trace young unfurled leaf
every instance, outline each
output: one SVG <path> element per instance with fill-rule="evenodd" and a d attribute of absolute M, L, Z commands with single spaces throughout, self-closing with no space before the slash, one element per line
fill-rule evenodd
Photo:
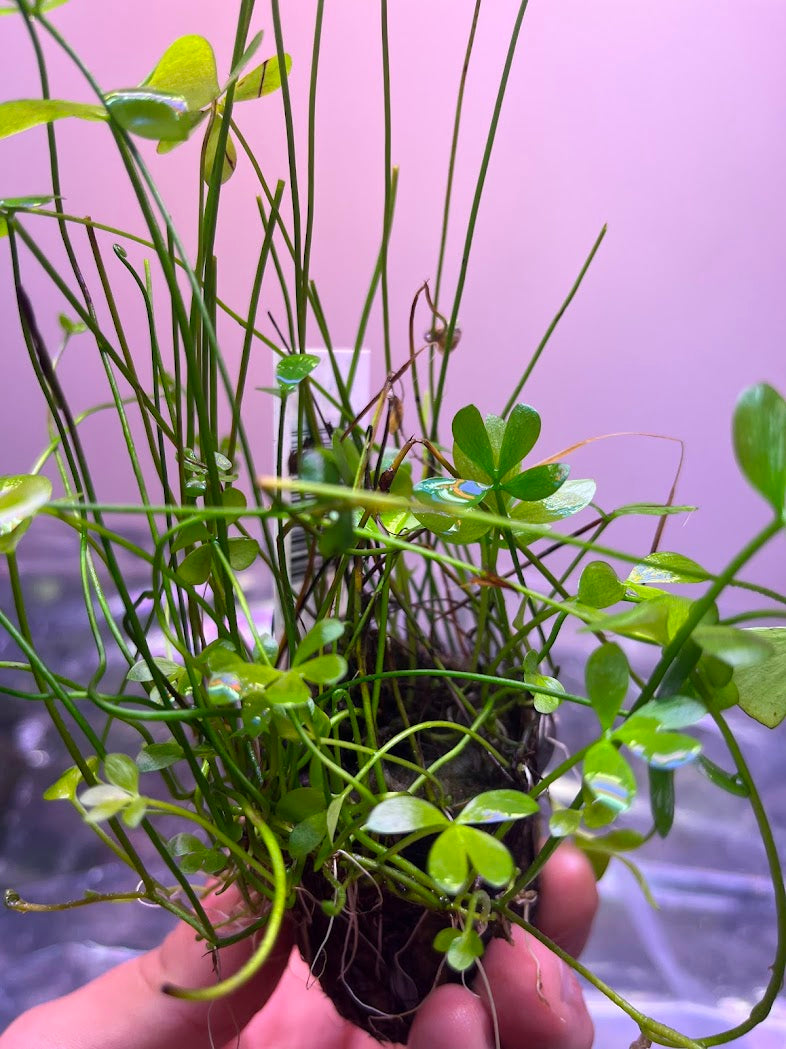
<path fill-rule="evenodd" d="M 481 793 L 467 803 L 456 817 L 456 822 L 462 824 L 495 823 L 518 819 L 533 815 L 539 811 L 539 806 L 535 800 L 523 792 L 511 789 L 498 789 Z"/>
<path fill-rule="evenodd" d="M 749 635 L 754 635 L 766 641 L 770 647 L 771 653 L 765 660 L 755 665 L 734 667 L 733 681 L 737 688 L 739 705 L 748 715 L 769 728 L 774 728 L 786 718 L 786 628 L 753 628 L 744 632 Z"/>
<path fill-rule="evenodd" d="M 593 561 L 586 565 L 580 578 L 577 594 L 578 599 L 581 603 L 594 608 L 602 609 L 610 606 L 621 600 L 625 594 L 625 587 L 619 580 L 611 565 L 603 561 Z"/>
<path fill-rule="evenodd" d="M 585 672 L 585 682 L 588 696 L 603 729 L 607 730 L 612 727 L 626 697 L 630 676 L 630 670 L 626 656 L 617 644 L 607 643 L 594 650 L 587 661 Z"/>
<path fill-rule="evenodd" d="M 67 770 L 49 787 L 43 793 L 44 800 L 65 800 L 74 801 L 76 793 L 84 781 L 81 771 L 77 766 L 73 766 Z M 86 764 L 94 774 L 98 767 L 98 759 L 93 756 L 86 758 Z"/>
<path fill-rule="evenodd" d="M 314 354 L 298 353 L 287 355 L 278 361 L 275 371 L 275 378 L 283 392 L 288 392 L 297 386 L 312 373 L 320 363 L 320 357 Z"/>
<path fill-rule="evenodd" d="M 744 391 L 736 405 L 733 421 L 733 436 L 735 453 L 741 470 L 751 485 L 768 501 L 779 516 L 783 515 L 786 492 L 786 403 L 778 392 L 770 385 L 759 384 Z"/>
<path fill-rule="evenodd" d="M 128 755 L 120 753 L 107 754 L 104 760 L 104 772 L 109 783 L 126 791 L 130 794 L 138 794 L 139 776 L 139 770 L 135 762 Z"/>
<path fill-rule="evenodd" d="M 467 405 L 455 414 L 452 424 L 452 431 L 455 443 L 473 464 L 479 467 L 491 478 L 495 475 L 495 467 L 494 454 L 488 433 L 482 417 L 476 405 Z"/>
<path fill-rule="evenodd" d="M 217 77 L 215 57 L 212 46 L 204 37 L 196 35 L 185 35 L 174 41 L 167 49 L 151 73 L 142 83 L 142 87 L 183 97 L 189 109 L 196 111 L 204 108 L 214 102 L 220 93 Z"/>
<path fill-rule="evenodd" d="M 564 484 L 568 477 L 570 468 L 567 464 L 558 463 L 535 466 L 502 484 L 502 490 L 513 497 L 526 502 L 533 502 L 545 499 L 551 496 Z"/>
<path fill-rule="evenodd" d="M 502 478 L 528 455 L 536 443 L 540 434 L 541 426 L 540 416 L 534 408 L 525 404 L 518 404 L 513 408 L 504 425 L 504 433 L 498 455 L 497 476 Z"/>
<path fill-rule="evenodd" d="M 280 64 L 277 56 L 273 56 L 238 80 L 235 91 L 234 100 L 238 102 L 254 99 L 270 93 L 280 88 L 282 80 Z M 292 64 L 291 55 L 286 54 L 285 63 L 287 75 L 291 72 Z"/>
<path fill-rule="evenodd" d="M 367 818 L 365 829 L 380 834 L 407 834 L 419 830 L 438 829 L 448 824 L 447 817 L 433 804 L 420 798 L 409 795 L 400 795 L 385 799 L 376 805 Z"/>
<path fill-rule="evenodd" d="M 101 105 L 88 104 L 52 99 L 23 99 L 0 103 L 0 139 L 11 136 L 37 126 L 70 117 L 93 121 L 104 121 L 108 118 L 105 110 Z"/>
<path fill-rule="evenodd" d="M 691 583 L 705 581 L 711 577 L 698 563 L 689 558 L 677 553 L 661 552 L 654 552 L 646 557 L 641 563 L 633 568 L 627 578 L 626 582 L 637 584 L 670 583 Z"/>

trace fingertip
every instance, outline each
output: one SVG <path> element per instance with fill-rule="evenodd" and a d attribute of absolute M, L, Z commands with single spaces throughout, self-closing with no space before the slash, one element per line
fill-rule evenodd
<path fill-rule="evenodd" d="M 445 984 L 434 990 L 420 1006 L 407 1044 L 410 1049 L 493 1049 L 494 1041 L 490 1016 L 481 999 L 465 988 L 456 984 Z"/>
<path fill-rule="evenodd" d="M 581 850 L 569 843 L 563 843 L 544 867 L 541 877 L 541 887 L 537 912 L 537 926 L 552 940 L 574 957 L 581 953 L 589 937 L 598 905 L 598 891 L 595 875 L 589 860 Z"/>

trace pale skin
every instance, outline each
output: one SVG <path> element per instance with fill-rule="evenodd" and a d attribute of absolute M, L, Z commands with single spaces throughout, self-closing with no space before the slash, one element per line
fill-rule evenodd
<path fill-rule="evenodd" d="M 339 1017 L 317 986 L 307 987 L 309 973 L 291 949 L 291 933 L 286 933 L 262 971 L 229 999 L 210 1006 L 177 1000 L 160 993 L 164 983 L 201 987 L 214 981 L 212 962 L 188 926 L 181 924 L 154 950 L 116 968 L 69 995 L 29 1010 L 0 1035 L 0 1049 L 379 1049 L 376 1041 Z M 483 962 L 503 1049 L 592 1049 L 593 1029 L 577 981 L 562 961 L 527 934 L 516 928 L 513 946 L 499 939 L 488 947 Z M 573 956 L 579 954 L 587 938 L 598 901 L 593 875 L 584 856 L 564 845 L 544 868 L 538 924 L 545 933 Z M 493 1049 L 495 1041 L 488 994 L 476 980 L 476 993 L 458 984 L 443 985 L 430 994 L 415 1019 L 408 1044 L 409 1049 Z M 249 945 L 243 942 L 222 952 L 221 975 L 227 976 L 248 957 Z"/>

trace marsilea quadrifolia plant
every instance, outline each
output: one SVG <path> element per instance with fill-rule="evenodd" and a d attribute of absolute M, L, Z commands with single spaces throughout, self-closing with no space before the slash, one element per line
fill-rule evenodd
<path fill-rule="evenodd" d="M 269 5 L 274 52 L 260 63 L 250 0 L 240 0 L 232 66 L 219 74 L 209 41 L 190 35 L 176 40 L 137 88 L 98 85 L 49 15 L 66 0 L 18 0 L 2 12 L 23 19 L 40 76 L 41 97 L 0 103 L 0 138 L 47 125 L 52 190 L 38 198 L 43 172 L 17 172 L 20 196 L 0 201 L 0 227 L 19 306 L 19 333 L 5 335 L 6 355 L 27 350 L 49 416 L 41 459 L 0 480 L 0 547 L 6 558 L 14 611 L 0 620 L 15 643 L 27 688 L 2 690 L 46 707 L 73 760 L 46 796 L 71 807 L 129 868 L 129 897 L 150 901 L 186 921 L 211 949 L 256 934 L 254 957 L 238 975 L 205 990 L 169 986 L 168 993 L 197 1000 L 220 996 L 264 963 L 288 911 L 297 925 L 300 949 L 341 1013 L 382 1040 L 405 1041 L 415 1010 L 433 985 L 481 967 L 485 944 L 518 925 L 545 941 L 536 924 L 538 872 L 563 841 L 574 840 L 598 870 L 671 829 L 680 767 L 696 761 L 713 784 L 753 807 L 775 887 L 779 943 L 767 989 L 748 1020 L 732 1030 L 692 1040 L 638 1011 L 574 959 L 565 960 L 639 1023 L 643 1044 L 702 1047 L 732 1040 L 765 1018 L 782 983 L 786 953 L 786 899 L 768 818 L 725 713 L 736 704 L 771 729 L 786 715 L 786 629 L 765 624 L 786 599 L 740 580 L 746 562 L 785 526 L 786 402 L 766 384 L 742 393 L 732 423 L 739 468 L 772 509 L 771 522 L 717 575 L 660 544 L 666 518 L 690 508 L 647 503 L 601 510 L 594 481 L 569 477 L 569 464 L 537 447 L 541 418 L 520 392 L 598 248 L 603 232 L 523 375 L 503 376 L 494 415 L 471 404 L 442 419 L 446 376 L 455 356 L 470 356 L 481 333 L 459 333 L 457 321 L 478 210 L 526 1 L 515 18 L 466 231 L 457 286 L 448 292 L 442 280 L 447 223 L 464 88 L 481 2 L 477 0 L 465 55 L 457 58 L 458 91 L 440 250 L 432 284 L 413 283 L 409 349 L 391 350 L 386 259 L 398 180 L 390 159 L 387 0 L 380 0 L 386 171 L 381 243 L 353 353 L 337 354 L 311 271 L 317 71 L 324 0 L 317 0 L 312 58 L 286 55 L 278 0 Z M 77 682 L 40 657 L 17 561 L 17 545 L 36 542 L 36 517 L 71 531 L 94 647 Z M 94 134 L 113 138 L 145 228 L 132 233 L 65 212 L 53 122 L 68 117 L 95 122 Z M 248 304 L 233 302 L 213 255 L 223 187 L 240 163 L 250 166 L 259 185 L 259 252 Z M 194 177 L 195 253 L 188 252 L 155 186 L 162 155 L 195 136 L 202 144 Z M 103 501 L 83 435 L 97 412 L 112 415 L 137 488 L 121 507 Z M 289 182 L 271 185 L 247 115 L 259 105 L 281 106 L 289 150 Z M 71 402 L 58 379 L 58 363 L 77 338 L 106 375 L 106 396 L 96 405 Z M 372 397 L 357 384 L 370 309 L 382 298 L 385 385 Z M 279 402 L 275 476 L 262 476 L 245 425 L 264 400 Z M 62 50 L 84 76 L 86 102 L 50 98 L 44 53 Z M 206 888 L 231 884 L 246 903 L 243 932 L 214 927 L 203 905 Z M 552 715 L 567 703 L 583 708 L 589 742 L 574 753 L 552 755 Z M 560 638 L 578 629 L 591 641 L 582 687 L 569 692 L 559 680 Z M 615 522 L 627 515 L 651 515 L 656 537 L 648 554 L 614 549 Z M 130 347 L 116 289 L 130 283 L 148 315 L 147 348 Z M 703 719 L 714 720 L 729 750 L 725 768 L 707 760 L 690 729 Z M 247 587 L 262 573 L 275 594 L 273 624 L 253 618 Z M 653 828 L 643 835 L 625 823 L 638 789 L 636 769 L 649 794 Z M 295 127 L 289 85 L 294 76 L 311 78 L 307 127 Z M 39 244 L 44 222 L 57 224 L 69 261 L 60 271 Z M 746 588 L 756 605 L 724 620 L 717 601 L 729 586 Z M 248 387 L 253 358 L 275 354 L 275 386 L 264 391 Z M 215 329 L 218 317 L 239 327 L 240 356 L 225 357 Z M 43 339 L 41 317 L 61 312 L 62 344 L 56 350 Z M 271 297 L 283 303 L 273 339 L 256 326 Z M 33 303 L 25 289 L 42 271 L 51 281 L 52 295 Z M 130 754 L 113 744 L 118 726 L 139 736 Z M 308 324 L 319 327 L 323 351 L 305 352 Z M 140 860 L 141 836 L 153 841 L 156 865 Z M 5 903 L 23 913 L 29 905 L 9 890 Z M 140 53 L 140 74 L 156 58 Z"/>

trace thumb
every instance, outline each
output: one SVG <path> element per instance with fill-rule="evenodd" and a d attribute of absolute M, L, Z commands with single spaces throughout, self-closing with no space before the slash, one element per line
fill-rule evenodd
<path fill-rule="evenodd" d="M 232 1039 L 266 1002 L 276 986 L 287 963 L 292 945 L 291 931 L 286 927 L 264 967 L 235 993 L 212 1003 L 189 1002 L 164 995 L 160 989 L 166 984 L 200 988 L 217 982 L 213 957 L 191 927 L 181 921 L 158 948 L 125 963 L 69 995 L 30 1010 L 13 1023 L 0 1038 L 0 1049 L 125 1049 L 174 1049 L 187 1043 L 190 1049 L 210 1049 Z M 239 969 L 253 952 L 252 936 L 218 952 L 218 971 L 223 979 Z M 237 895 L 227 904 L 230 892 L 206 902 L 206 909 L 219 921 L 237 900 Z"/>

